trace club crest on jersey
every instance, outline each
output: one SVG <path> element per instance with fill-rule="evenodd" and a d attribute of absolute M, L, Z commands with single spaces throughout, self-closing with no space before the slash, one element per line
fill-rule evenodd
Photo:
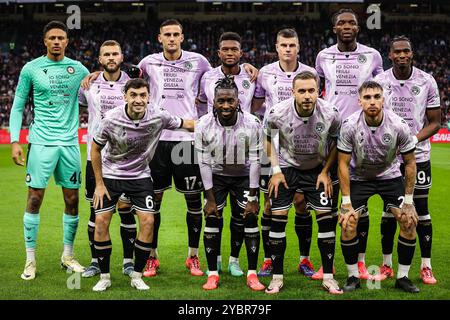
<path fill-rule="evenodd" d="M 243 88 L 245 89 L 249 89 L 250 87 L 250 82 L 248 80 L 244 80 L 242 83 Z"/>
<path fill-rule="evenodd" d="M 367 59 L 365 55 L 364 54 L 360 54 L 358 57 L 358 59 L 357 59 L 360 64 L 363 64 L 367 62 Z"/>
<path fill-rule="evenodd" d="M 71 66 L 67 67 L 67 72 L 70 74 L 74 74 L 75 73 L 75 69 Z"/>
<path fill-rule="evenodd" d="M 418 86 L 414 86 L 411 88 L 411 92 L 412 94 L 417 96 L 417 94 L 418 96 L 420 92 L 420 88 Z"/>
<path fill-rule="evenodd" d="M 157 125 L 156 124 L 152 124 L 148 126 L 147 131 L 150 135 L 151 134 L 155 132 L 157 128 Z"/>
<path fill-rule="evenodd" d="M 184 66 L 187 70 L 191 70 L 193 67 L 192 63 L 188 61 L 187 60 L 184 64 Z"/>
<path fill-rule="evenodd" d="M 383 142 L 386 144 L 390 144 L 392 140 L 392 136 L 388 133 L 385 133 L 382 138 Z"/>
<path fill-rule="evenodd" d="M 316 132 L 320 134 L 321 133 L 324 131 L 325 127 L 325 125 L 323 123 L 319 122 L 318 122 L 315 127 Z"/>

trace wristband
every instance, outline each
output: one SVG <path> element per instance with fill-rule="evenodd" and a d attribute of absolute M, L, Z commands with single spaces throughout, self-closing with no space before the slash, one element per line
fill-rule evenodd
<path fill-rule="evenodd" d="M 342 196 L 342 201 L 341 203 L 342 205 L 351 204 L 351 201 L 350 196 Z"/>
<path fill-rule="evenodd" d="M 416 135 L 413 135 L 413 139 L 414 145 L 417 145 L 418 143 L 418 139 Z"/>
<path fill-rule="evenodd" d="M 254 196 L 247 196 L 248 203 L 249 202 L 256 202 L 258 199 L 256 195 Z"/>
<path fill-rule="evenodd" d="M 407 204 L 412 205 L 413 203 L 413 194 L 405 194 L 404 204 Z"/>
<path fill-rule="evenodd" d="M 279 173 L 280 173 L 282 172 L 280 166 L 278 165 L 274 167 L 272 167 L 272 175 Z"/>

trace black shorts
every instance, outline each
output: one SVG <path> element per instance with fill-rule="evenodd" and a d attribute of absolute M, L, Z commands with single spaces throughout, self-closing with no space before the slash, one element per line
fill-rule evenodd
<path fill-rule="evenodd" d="M 271 199 L 272 211 L 290 210 L 294 196 L 297 190 L 301 190 L 305 197 L 307 209 L 312 209 L 318 211 L 331 211 L 332 207 L 332 199 L 325 196 L 323 185 L 316 191 L 316 186 L 317 178 L 322 169 L 322 165 L 316 168 L 308 170 L 300 170 L 290 167 L 286 168 L 282 168 L 282 172 L 284 175 L 289 188 L 288 190 L 281 184 L 279 185 L 278 192 L 278 196 L 276 199 L 273 194 Z"/>
<path fill-rule="evenodd" d="M 199 167 L 193 141 L 184 141 L 180 142 L 166 141 L 160 141 L 157 147 L 153 158 L 150 164 L 151 174 L 153 179 L 154 189 L 157 194 L 171 188 L 172 184 L 172 176 L 174 181 L 176 190 L 185 194 L 196 194 L 203 191 L 203 186 Z"/>
<path fill-rule="evenodd" d="M 364 181 L 350 181 L 350 195 L 353 208 L 361 213 L 367 211 L 367 203 L 370 197 L 376 194 L 380 195 L 386 206 L 386 213 L 393 207 L 399 209 L 404 199 L 404 181 L 402 177 L 397 178 L 384 180 Z"/>
<path fill-rule="evenodd" d="M 132 209 L 143 212 L 154 213 L 154 196 L 152 179 L 148 178 L 129 180 L 110 179 L 104 178 L 104 183 L 112 200 L 110 200 L 105 196 L 103 200 L 103 208 L 95 210 L 96 214 L 104 212 L 114 212 L 117 203 L 122 194 L 126 194 L 129 198 L 132 205 Z"/>
<path fill-rule="evenodd" d="M 415 187 L 414 194 L 427 194 L 432 185 L 431 169 L 431 165 L 430 161 L 428 161 L 424 162 L 416 163 L 417 168 L 416 175 L 416 182 Z M 402 163 L 400 167 L 400 169 L 403 175 L 404 175 L 405 167 L 403 163 Z"/>
<path fill-rule="evenodd" d="M 249 176 L 244 176 L 238 177 L 226 176 L 214 174 L 213 177 L 213 190 L 218 210 L 223 209 L 226 205 L 227 201 L 227 197 L 229 193 L 234 195 L 236 199 L 238 206 L 244 211 L 246 205 L 248 200 L 247 197 L 249 194 L 250 189 L 249 186 Z"/>
<path fill-rule="evenodd" d="M 95 183 L 95 177 L 91 161 L 87 161 L 86 166 L 85 188 L 85 199 L 90 202 L 94 201 L 93 200 L 93 195 L 95 191 L 96 184 Z M 131 202 L 129 198 L 129 197 L 124 194 L 123 194 L 119 197 L 120 202 L 130 204 Z"/>

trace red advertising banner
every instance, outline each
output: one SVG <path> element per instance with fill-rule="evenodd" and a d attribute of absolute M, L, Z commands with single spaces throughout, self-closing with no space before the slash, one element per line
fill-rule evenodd
<path fill-rule="evenodd" d="M 0 129 L 0 144 L 9 144 L 10 142 L 10 138 L 9 131 L 5 129 Z M 78 131 L 79 143 L 82 144 L 86 144 L 87 138 L 87 129 L 85 128 L 80 128 Z M 25 130 L 21 130 L 20 134 L 19 143 L 23 144 L 27 144 L 28 142 L 28 129 L 23 129 Z"/>
<path fill-rule="evenodd" d="M 441 128 L 438 133 L 437 133 L 431 137 L 431 142 L 434 143 L 450 143 L 450 131 L 446 128 Z"/>
<path fill-rule="evenodd" d="M 438 133 L 437 133 L 431 137 L 431 143 L 450 143 L 450 131 L 446 128 L 441 128 Z M 0 129 L 0 144 L 10 144 L 10 139 L 8 130 L 4 129 Z M 87 128 L 80 128 L 78 132 L 79 140 L 79 144 L 86 144 L 87 138 Z M 28 129 L 23 129 L 25 130 L 21 130 L 20 137 L 20 144 L 28 144 Z"/>

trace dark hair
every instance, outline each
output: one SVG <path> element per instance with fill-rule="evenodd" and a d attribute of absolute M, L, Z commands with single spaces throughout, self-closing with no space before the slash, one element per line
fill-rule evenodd
<path fill-rule="evenodd" d="M 63 30 L 66 34 L 67 38 L 68 36 L 68 29 L 67 27 L 63 22 L 54 20 L 55 21 L 51 21 L 44 26 L 43 31 L 43 37 L 44 39 L 46 35 L 49 30 L 54 29 L 59 29 Z"/>
<path fill-rule="evenodd" d="M 390 50 L 392 50 L 393 46 L 394 43 L 397 42 L 401 41 L 405 41 L 409 43 L 411 47 L 411 51 L 412 49 L 412 44 L 410 39 L 404 35 L 396 35 L 391 39 L 389 47 L 390 47 Z"/>
<path fill-rule="evenodd" d="M 163 21 L 160 26 L 160 31 L 162 27 L 173 25 L 176 25 L 180 27 L 183 32 L 183 28 L 181 24 L 178 20 L 174 19 L 168 19 L 164 21 Z"/>
<path fill-rule="evenodd" d="M 380 89 L 383 93 L 383 88 L 378 82 L 371 80 L 367 80 L 369 81 L 366 81 L 359 87 L 358 92 L 360 96 L 364 90 L 369 89 Z"/>
<path fill-rule="evenodd" d="M 317 77 L 312 72 L 308 71 L 304 71 L 299 73 L 294 77 L 292 84 L 294 86 L 296 81 L 299 80 L 305 80 L 314 79 L 317 85 Z"/>
<path fill-rule="evenodd" d="M 219 48 L 222 41 L 230 40 L 239 42 L 239 44 L 241 43 L 241 39 L 240 35 L 234 32 L 223 32 L 219 39 Z"/>
<path fill-rule="evenodd" d="M 214 95 L 216 96 L 218 90 L 223 89 L 231 89 L 235 91 L 237 96 L 239 91 L 239 90 L 235 82 L 234 81 L 234 77 L 230 75 L 227 75 L 223 78 L 218 80 L 215 84 Z M 216 110 L 214 107 L 213 112 L 213 113 L 216 118 L 217 114 Z M 238 111 L 242 112 L 242 111 L 239 104 L 237 108 Z"/>
<path fill-rule="evenodd" d="M 337 21 L 338 16 L 341 14 L 346 13 L 350 13 L 354 15 L 356 19 L 358 25 L 358 16 L 352 9 L 348 8 L 343 8 L 333 14 L 332 17 L 331 21 L 333 26 L 335 26 Z"/>
<path fill-rule="evenodd" d="M 285 28 L 278 31 L 276 36 L 276 40 L 278 40 L 278 37 L 291 38 L 299 38 L 297 33 L 295 29 L 293 28 Z"/>
<path fill-rule="evenodd" d="M 144 87 L 146 87 L 148 92 L 150 91 L 148 82 L 143 79 L 139 78 L 136 78 L 128 80 L 124 87 L 124 93 L 128 93 L 127 92 L 130 88 L 137 89 Z"/>
<path fill-rule="evenodd" d="M 121 45 L 115 40 L 107 40 L 105 41 L 104 41 L 100 47 L 100 49 L 106 46 L 118 46 L 122 52 Z"/>

